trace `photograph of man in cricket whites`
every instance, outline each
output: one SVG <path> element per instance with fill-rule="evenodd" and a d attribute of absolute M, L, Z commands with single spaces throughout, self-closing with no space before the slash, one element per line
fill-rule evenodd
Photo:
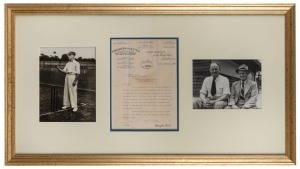
<path fill-rule="evenodd" d="M 95 102 L 96 96 L 96 81 L 95 77 L 96 71 L 95 48 L 83 47 L 41 47 L 40 52 L 40 122 L 96 122 L 96 106 Z"/>

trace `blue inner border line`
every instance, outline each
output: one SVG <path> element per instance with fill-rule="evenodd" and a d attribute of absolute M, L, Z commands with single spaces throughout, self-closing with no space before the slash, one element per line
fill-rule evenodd
<path fill-rule="evenodd" d="M 110 131 L 128 131 L 145 132 L 149 132 L 153 131 L 157 132 L 162 131 L 179 131 L 179 38 L 177 37 L 134 37 L 128 38 L 125 37 L 121 38 L 110 38 Z M 171 39 L 176 40 L 176 50 L 177 54 L 176 61 L 177 61 L 176 65 L 177 71 L 176 70 L 177 76 L 177 128 L 175 129 L 113 129 L 112 126 L 112 51 L 112 40 L 116 40 L 119 39 L 126 39 L 130 40 L 141 39 Z"/>

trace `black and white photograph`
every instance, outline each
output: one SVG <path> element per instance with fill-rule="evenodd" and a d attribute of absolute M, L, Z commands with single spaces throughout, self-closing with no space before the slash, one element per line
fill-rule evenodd
<path fill-rule="evenodd" d="M 95 47 L 41 47 L 39 51 L 39 58 L 40 88 L 39 92 L 40 104 L 40 122 L 96 122 L 96 52 Z"/>
<path fill-rule="evenodd" d="M 193 109 L 262 109 L 262 92 L 261 83 L 262 79 L 261 62 L 262 61 L 253 59 L 254 60 L 193 60 Z"/>

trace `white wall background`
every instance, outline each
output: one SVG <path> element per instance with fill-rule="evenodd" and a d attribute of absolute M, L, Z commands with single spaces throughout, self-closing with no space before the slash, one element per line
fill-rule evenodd
<path fill-rule="evenodd" d="M 45 0 L 41 1 L 35 0 L 2 0 L 0 6 L 0 20 L 2 20 L 0 30 L 0 37 L 4 37 L 4 3 L 71 3 L 69 2 L 76 3 L 230 3 L 287 3 L 296 3 L 296 0 L 280 0 L 282 1 L 276 0 L 230 0 L 232 1 L 226 0 L 185 0 L 187 1 L 181 0 L 126 0 L 128 1 L 122 0 L 101 0 L 103 1 L 97 0 L 74 0 L 70 1 L 66 0 Z M 0 122 L 1 126 L 0 133 L 0 143 L 1 141 L 0 150 L 0 168 L 9 168 L 4 166 L 4 112 L 4 93 L 0 91 L 0 104 L 2 117 L 0 117 Z M 0 76 L 1 81 L 0 86 L 3 92 L 4 90 L 4 55 L 4 38 L 2 38 L 0 46 L 0 51 L 3 57 L 1 57 L 0 62 Z M 296 15 L 297 13 L 296 19 L 297 19 L 296 23 L 300 22 L 299 12 L 297 10 Z M 300 75 L 297 67 L 297 73 L 296 73 L 298 77 L 297 87 L 299 87 L 299 79 Z M 249 166 L 248 168 L 267 168 L 262 166 Z M 285 166 L 281 167 L 277 166 L 277 167 L 271 166 L 273 167 L 267 167 L 270 168 L 289 168 Z M 297 116 L 297 130 L 299 127 L 299 116 Z M 21 167 L 24 168 L 37 168 L 35 167 Z M 59 168 L 71 168 L 69 167 L 56 167 Z M 211 168 L 222 168 L 217 166 L 216 166 Z M 299 145 L 299 138 L 296 143 Z M 48 167 L 37 167 L 40 168 L 50 168 Z M 300 62 L 297 58 L 297 66 L 299 62 Z M 297 42 L 296 47 L 300 46 Z M 157 168 L 155 167 L 146 167 L 149 168 Z M 299 148 L 297 148 L 297 152 L 299 152 Z M 296 102 L 299 103 L 299 98 Z M 74 168 L 81 168 L 79 167 L 71 167 Z M 299 36 L 297 33 L 297 40 Z M 297 95 L 300 94 L 298 90 Z M 18 168 L 16 167 L 9 167 L 12 168 Z M 90 167 L 93 168 L 99 168 L 97 167 Z M 116 166 L 112 168 L 117 168 Z M 203 168 L 208 168 L 207 166 Z M 170 168 L 172 167 L 167 167 Z M 187 168 L 189 167 L 184 167 Z"/>

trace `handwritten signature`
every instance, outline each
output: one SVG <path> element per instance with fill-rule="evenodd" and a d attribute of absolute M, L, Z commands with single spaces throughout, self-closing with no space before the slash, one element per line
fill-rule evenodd
<path fill-rule="evenodd" d="M 155 127 L 160 127 L 158 128 L 167 127 L 171 127 L 171 124 L 155 124 Z"/>

